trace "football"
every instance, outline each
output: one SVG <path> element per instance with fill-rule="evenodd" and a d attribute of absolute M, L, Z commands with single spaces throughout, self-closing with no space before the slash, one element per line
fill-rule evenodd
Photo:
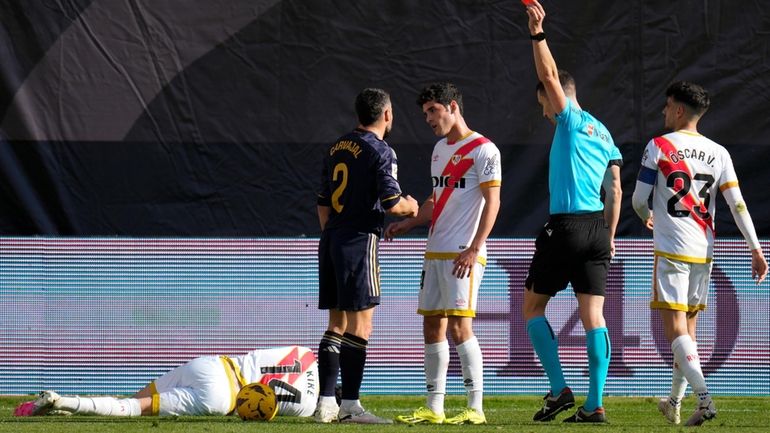
<path fill-rule="evenodd" d="M 247 421 L 270 421 L 276 416 L 278 406 L 275 392 L 268 386 L 264 384 L 255 382 L 244 386 L 238 393 L 236 399 L 236 411 L 240 418 Z"/>

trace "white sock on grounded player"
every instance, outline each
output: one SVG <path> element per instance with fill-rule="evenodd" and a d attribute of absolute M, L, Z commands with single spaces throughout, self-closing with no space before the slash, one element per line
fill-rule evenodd
<path fill-rule="evenodd" d="M 483 414 L 483 360 L 482 353 L 477 338 L 474 336 L 457 346 L 457 350 L 461 364 L 465 388 L 468 394 L 468 406 Z"/>
<path fill-rule="evenodd" d="M 682 373 L 692 387 L 694 393 L 698 395 L 701 400 L 710 399 L 704 376 L 703 376 L 696 344 L 689 335 L 681 335 L 672 341 L 671 349 L 674 355 L 674 359 Z"/>
<path fill-rule="evenodd" d="M 425 371 L 427 391 L 427 407 L 436 414 L 444 414 L 444 403 L 446 391 L 446 385 L 447 375 L 450 357 L 449 345 L 447 340 L 437 343 L 425 344 L 424 354 L 425 362 Z"/>
<path fill-rule="evenodd" d="M 56 408 L 69 411 L 75 413 L 89 415 L 114 416 L 141 416 L 141 410 L 139 400 L 134 398 L 120 399 L 109 397 L 61 397 L 56 404 Z"/>

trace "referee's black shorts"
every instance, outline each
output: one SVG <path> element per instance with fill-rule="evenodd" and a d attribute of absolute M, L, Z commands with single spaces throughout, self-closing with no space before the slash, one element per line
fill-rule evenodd
<path fill-rule="evenodd" d="M 529 289 L 533 289 L 535 293 L 554 296 L 571 282 L 574 293 L 582 293 L 605 296 L 606 282 L 611 256 L 611 247 L 608 227 L 601 211 L 583 214 L 553 214 L 536 239 L 535 250 L 525 285 Z"/>
<path fill-rule="evenodd" d="M 380 276 L 378 258 L 379 238 L 376 234 L 344 229 L 323 230 L 319 244 L 318 258 L 319 262 L 319 309 L 335 309 L 343 311 L 358 311 L 368 309 L 380 303 Z"/>

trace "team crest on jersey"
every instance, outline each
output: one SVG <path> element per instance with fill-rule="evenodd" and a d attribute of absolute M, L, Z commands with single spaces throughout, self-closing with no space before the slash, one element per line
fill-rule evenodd
<path fill-rule="evenodd" d="M 452 156 L 451 160 L 452 164 L 457 164 L 461 161 L 462 157 L 463 156 L 459 155 L 456 154 Z"/>
<path fill-rule="evenodd" d="M 594 132 L 594 125 L 592 124 L 588 124 L 585 131 L 587 135 L 592 136 Z"/>

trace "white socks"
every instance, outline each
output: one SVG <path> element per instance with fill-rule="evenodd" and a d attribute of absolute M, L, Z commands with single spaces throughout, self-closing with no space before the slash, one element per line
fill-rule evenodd
<path fill-rule="evenodd" d="M 427 406 L 430 410 L 439 415 L 444 413 L 444 403 L 446 391 L 446 382 L 450 356 L 448 340 L 431 344 L 425 344 L 424 355 L 425 360 L 424 363 L 427 391 Z"/>
<path fill-rule="evenodd" d="M 141 416 L 141 410 L 139 400 L 134 398 L 118 399 L 111 397 L 60 397 L 55 406 L 58 409 L 66 410 L 74 413 L 90 415 L 113 416 Z"/>
<path fill-rule="evenodd" d="M 441 342 L 425 345 L 425 370 L 427 390 L 427 407 L 436 414 L 443 414 L 446 389 L 447 373 L 450 359 L 449 344 L 447 340 Z M 475 409 L 478 413 L 483 413 L 483 363 L 482 352 L 475 336 L 456 346 L 461 364 L 465 388 L 468 394 L 468 407 Z"/>
<path fill-rule="evenodd" d="M 468 407 L 475 409 L 478 413 L 483 413 L 483 362 L 482 353 L 477 338 L 474 336 L 457 346 L 457 350 L 462 368 L 465 388 L 468 394 Z"/>
<path fill-rule="evenodd" d="M 337 406 L 336 397 L 334 396 L 319 396 L 319 400 L 318 401 L 319 405 L 328 406 Z"/>
<path fill-rule="evenodd" d="M 678 362 L 674 361 L 674 365 L 672 371 L 672 380 L 671 391 L 669 396 L 670 400 L 680 403 L 684 397 L 688 382 L 687 382 L 685 377 L 682 371 L 679 367 Z"/>
<path fill-rule="evenodd" d="M 672 342 L 671 349 L 674 355 L 674 360 L 682 374 L 690 384 L 694 393 L 698 396 L 700 400 L 710 399 L 708 391 L 701 368 L 696 344 L 689 335 L 681 335 Z M 674 384 L 672 381 L 672 394 Z"/>

